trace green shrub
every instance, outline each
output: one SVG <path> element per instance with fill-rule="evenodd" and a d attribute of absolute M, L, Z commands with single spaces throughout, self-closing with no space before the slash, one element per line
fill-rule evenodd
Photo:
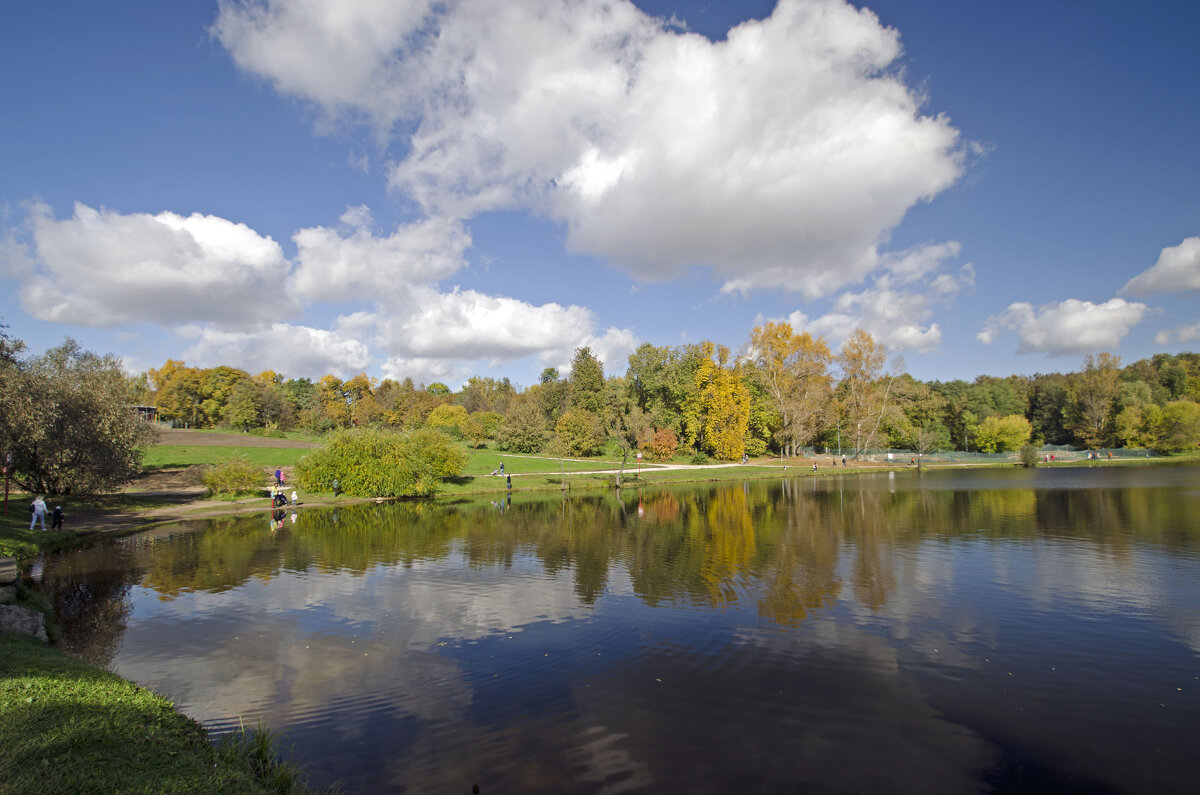
<path fill-rule="evenodd" d="M 205 471 L 201 479 L 209 495 L 221 494 L 234 495 L 259 493 L 263 489 L 264 473 L 262 469 L 243 457 L 235 457 L 223 462 L 217 463 Z"/>
<path fill-rule="evenodd" d="M 690 463 L 696 465 L 708 464 L 710 460 L 709 456 L 704 451 L 697 451 L 690 457 Z"/>
<path fill-rule="evenodd" d="M 339 480 L 339 492 L 358 497 L 403 496 L 426 496 L 434 494 L 444 479 L 462 474 L 467 464 L 466 456 L 446 434 L 428 429 L 406 433 L 370 428 L 342 430 L 333 434 L 325 445 L 302 458 L 295 467 L 297 483 L 304 489 L 331 492 L 334 479 Z"/>
<path fill-rule="evenodd" d="M 1029 468 L 1036 467 L 1040 459 L 1039 449 L 1032 444 L 1027 443 L 1020 448 L 1019 453 L 1019 457 L 1024 467 Z"/>

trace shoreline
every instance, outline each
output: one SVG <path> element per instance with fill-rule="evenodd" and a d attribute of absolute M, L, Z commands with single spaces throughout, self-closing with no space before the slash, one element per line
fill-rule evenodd
<path fill-rule="evenodd" d="M 173 523 L 272 511 L 268 496 L 246 497 L 234 500 L 209 498 L 202 487 L 176 488 L 125 491 L 113 499 L 133 502 L 166 501 L 162 505 L 79 515 L 70 521 L 81 526 L 36 536 L 31 545 L 38 547 L 35 553 L 15 556 L 23 569 L 37 556 L 85 546 L 101 538 L 127 536 Z M 1006 469 L 1023 466 L 1017 461 L 957 462 L 927 463 L 918 467 L 908 463 L 850 462 L 848 467 L 821 465 L 821 459 L 801 459 L 789 464 L 771 463 L 676 464 L 645 466 L 639 474 L 636 468 L 625 467 L 620 488 L 663 487 L 673 485 L 781 478 L 839 477 L 886 472 L 920 472 L 988 468 Z M 620 467 L 568 472 L 565 487 L 560 472 L 510 473 L 514 483 L 510 491 L 504 478 L 493 479 L 486 475 L 470 477 L 469 487 L 444 489 L 431 499 L 446 500 L 493 495 L 563 491 L 601 491 L 615 489 Z M 306 494 L 294 508 L 332 507 L 373 502 L 377 503 L 429 498 L 334 496 L 326 491 Z M 1122 458 L 1094 461 L 1086 459 L 1039 463 L 1037 468 L 1052 469 L 1090 467 L 1172 465 L 1172 458 Z M 20 506 L 28 496 L 21 493 L 9 497 Z M 814 460 L 819 464 L 817 470 L 811 469 Z"/>

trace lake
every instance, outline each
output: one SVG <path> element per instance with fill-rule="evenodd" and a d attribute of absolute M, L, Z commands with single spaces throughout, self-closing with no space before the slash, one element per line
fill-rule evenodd
<path fill-rule="evenodd" d="M 182 524 L 46 559 L 39 587 L 54 598 L 67 650 L 163 694 L 218 735 L 263 720 L 318 786 L 340 781 L 347 792 L 523 793 L 1068 792 L 1194 792 L 1200 768 L 1200 466 L 1096 467 L 838 475 L 574 495 L 516 493 L 509 501 L 370 504 L 300 510 L 276 528 L 267 513 Z"/>

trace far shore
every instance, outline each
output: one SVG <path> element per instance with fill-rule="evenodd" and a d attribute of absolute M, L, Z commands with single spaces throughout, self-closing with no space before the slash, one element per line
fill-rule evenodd
<path fill-rule="evenodd" d="M 57 551 L 89 544 L 100 537 L 129 535 L 173 523 L 271 511 L 266 484 L 262 496 L 218 500 L 207 495 L 203 487 L 181 484 L 183 469 L 150 470 L 120 494 L 107 498 L 113 505 L 101 512 L 67 513 L 69 519 L 63 530 L 40 535 L 40 528 L 29 534 L 40 551 Z M 679 484 L 780 478 L 823 478 L 885 472 L 943 471 L 951 469 L 1008 468 L 1021 465 L 1014 460 L 978 462 L 923 462 L 919 468 L 909 461 L 873 462 L 848 460 L 845 467 L 832 454 L 793 459 L 761 458 L 746 463 L 670 464 L 643 464 L 640 473 L 636 463 L 623 467 L 599 460 L 594 468 L 569 470 L 566 489 L 572 492 L 615 489 L 619 474 L 622 488 L 658 487 Z M 508 477 L 487 475 L 459 478 L 434 499 L 450 499 L 565 490 L 559 471 L 510 472 L 512 487 L 508 488 Z M 388 502 L 407 498 L 334 496 L 328 492 L 300 492 L 296 509 Z M 1057 468 L 1170 464 L 1181 459 L 1160 457 L 1068 460 L 1037 464 L 1041 468 Z M 30 496 L 17 492 L 9 495 L 9 514 L 23 513 Z M 526 457 L 507 453 L 489 453 L 514 464 Z M 591 463 L 586 459 L 563 459 L 577 466 Z M 62 497 L 68 505 L 77 498 Z M 291 468 L 284 467 L 286 483 Z"/>

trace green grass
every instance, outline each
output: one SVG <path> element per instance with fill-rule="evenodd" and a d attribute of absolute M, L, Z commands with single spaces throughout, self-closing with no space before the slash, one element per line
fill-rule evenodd
<path fill-rule="evenodd" d="M 275 761 L 276 738 L 266 732 L 251 732 L 218 745 L 211 743 L 201 725 L 175 711 L 169 701 L 117 676 L 77 661 L 32 638 L 0 631 L 0 791 L 16 793 L 99 792 L 108 793 L 244 793 L 301 791 L 294 767 Z"/>
<path fill-rule="evenodd" d="M 273 469 L 278 466 L 293 466 L 297 461 L 311 450 L 306 448 L 290 448 L 222 446 L 155 445 L 147 449 L 143 457 L 143 467 L 147 469 L 182 468 L 198 464 L 215 464 L 235 458 L 247 458 L 252 464 L 268 469 Z"/>

